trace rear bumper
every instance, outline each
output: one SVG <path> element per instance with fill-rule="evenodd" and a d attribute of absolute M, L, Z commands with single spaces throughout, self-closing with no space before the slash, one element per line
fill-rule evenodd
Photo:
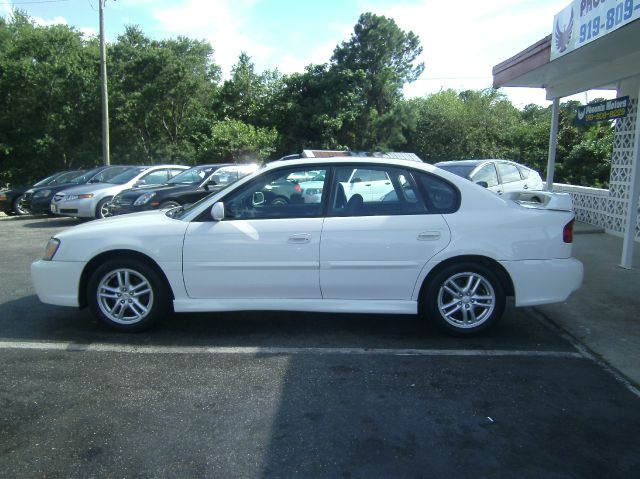
<path fill-rule="evenodd" d="M 33 285 L 40 300 L 44 303 L 65 306 L 79 306 L 78 290 L 81 274 L 86 263 L 82 262 L 50 261 L 39 260 L 31 264 L 31 273 Z"/>
<path fill-rule="evenodd" d="M 571 293 L 577 290 L 581 286 L 583 278 L 583 264 L 574 258 L 565 259 L 537 260 L 505 261 L 499 263 L 505 267 L 513 282 L 515 291 L 515 306 L 529 306 L 561 302 L 565 301 Z"/>

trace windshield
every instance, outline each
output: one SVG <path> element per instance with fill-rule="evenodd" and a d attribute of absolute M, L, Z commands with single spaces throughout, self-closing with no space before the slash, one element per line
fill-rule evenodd
<path fill-rule="evenodd" d="M 145 167 L 138 167 L 134 168 L 127 169 L 127 170 L 108 179 L 103 179 L 100 181 L 113 184 L 124 184 L 130 181 L 148 168 Z"/>
<path fill-rule="evenodd" d="M 33 186 L 37 187 L 38 186 L 44 186 L 49 184 L 53 181 L 54 181 L 57 176 L 59 176 L 59 173 L 55 173 L 57 174 L 52 175 L 41 180 L 35 183 Z"/>
<path fill-rule="evenodd" d="M 448 171 L 464 178 L 469 179 L 471 173 L 474 169 L 476 165 L 457 165 L 451 164 L 449 165 L 436 165 L 440 168 L 446 171 Z"/>
<path fill-rule="evenodd" d="M 167 182 L 169 184 L 193 184 L 200 183 L 213 168 L 211 167 L 195 167 L 184 171 L 177 175 Z"/>
<path fill-rule="evenodd" d="M 73 170 L 75 171 L 70 171 L 62 174 L 58 176 L 49 184 L 52 185 L 64 184 L 69 183 L 75 178 L 82 174 L 86 170 Z"/>

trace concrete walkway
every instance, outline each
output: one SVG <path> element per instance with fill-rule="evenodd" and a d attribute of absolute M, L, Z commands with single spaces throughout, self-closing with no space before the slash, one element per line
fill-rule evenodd
<path fill-rule="evenodd" d="M 606 234 L 602 230 L 583 223 L 577 223 L 575 230 L 573 255 L 584 263 L 585 275 L 582 287 L 564 303 L 541 306 L 534 308 L 554 323 L 582 343 L 594 353 L 636 385 L 640 387 L 640 244 L 635 244 L 633 269 L 627 270 L 619 267 L 622 250 L 622 239 Z"/>

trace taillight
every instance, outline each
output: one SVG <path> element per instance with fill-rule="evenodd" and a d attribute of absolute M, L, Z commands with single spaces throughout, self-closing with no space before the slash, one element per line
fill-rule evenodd
<path fill-rule="evenodd" d="M 300 185 L 296 183 L 294 188 L 297 194 L 298 193 L 302 193 L 302 189 Z"/>
<path fill-rule="evenodd" d="M 573 218 L 571 221 L 564 226 L 563 233 L 563 241 L 566 243 L 572 243 L 573 241 L 573 229 L 575 220 Z"/>

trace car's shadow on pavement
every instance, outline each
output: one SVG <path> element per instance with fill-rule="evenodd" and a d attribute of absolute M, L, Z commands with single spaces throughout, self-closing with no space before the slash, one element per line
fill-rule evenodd
<path fill-rule="evenodd" d="M 573 351 L 572 346 L 535 318 L 530 310 L 508 307 L 502 322 L 484 335 L 472 338 L 456 338 L 444 334 L 429 321 L 415 316 L 312 313 L 298 312 L 268 311 L 189 314 L 174 314 L 163 319 L 149 331 L 133 334 L 113 331 L 92 317 L 89 311 L 42 304 L 34 294 L 0 304 L 0 340 L 73 342 L 85 344 L 104 343 L 134 345 L 167 346 L 283 348 L 351 348 L 374 349 L 449 349 Z"/>
<path fill-rule="evenodd" d="M 48 228 L 63 228 L 75 226 L 84 223 L 90 220 L 85 219 L 73 218 L 54 218 L 47 216 L 43 216 L 40 221 L 33 221 L 22 225 L 27 228 L 41 229 Z"/>

